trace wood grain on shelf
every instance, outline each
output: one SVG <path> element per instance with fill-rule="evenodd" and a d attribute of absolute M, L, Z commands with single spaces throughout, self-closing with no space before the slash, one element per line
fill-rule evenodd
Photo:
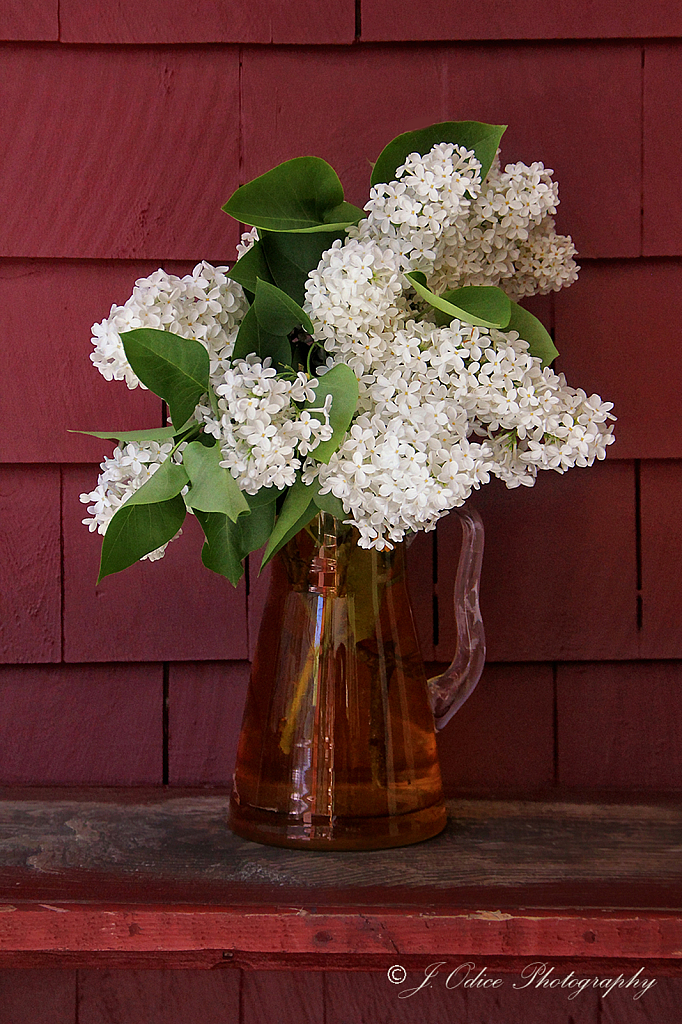
<path fill-rule="evenodd" d="M 280 850 L 256 845 L 232 836 L 226 825 L 226 793 L 200 794 L 168 791 L 82 791 L 77 795 L 64 790 L 45 800 L 45 792 L 4 791 L 0 809 L 0 965 L 149 966 L 353 967 L 380 967 L 400 953 L 410 964 L 427 955 L 489 957 L 514 969 L 522 957 L 642 960 L 682 967 L 682 867 L 677 853 L 682 826 L 682 808 L 666 801 L 647 805 L 464 800 L 451 802 L 449 827 L 439 838 L 411 848 L 358 854 Z"/>

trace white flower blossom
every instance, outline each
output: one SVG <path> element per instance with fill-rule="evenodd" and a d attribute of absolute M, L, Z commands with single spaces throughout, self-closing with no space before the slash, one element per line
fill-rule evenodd
<path fill-rule="evenodd" d="M 248 307 L 241 286 L 226 277 L 227 267 L 214 268 L 205 261 L 195 267 L 193 273 L 180 278 L 157 269 L 150 277 L 136 281 L 132 295 L 123 306 L 112 305 L 109 317 L 92 328 L 94 351 L 89 357 L 106 380 L 125 380 L 129 388 L 145 387 L 138 379 L 127 360 L 119 333 L 145 327 L 163 330 L 199 341 L 209 351 L 212 377 L 220 377 L 228 364 L 240 322 Z"/>
<path fill-rule="evenodd" d="M 92 492 L 80 494 L 80 501 L 88 505 L 87 511 L 90 517 L 82 520 L 83 524 L 88 526 L 90 531 L 104 535 L 113 516 L 124 503 L 145 483 L 152 477 L 162 463 L 166 461 L 173 448 L 173 444 L 150 441 L 145 444 L 130 442 L 122 446 L 118 445 L 110 458 L 104 459 L 96 488 Z M 164 556 L 167 543 L 142 557 L 150 561 L 154 561 Z M 179 453 L 174 459 L 180 462 Z M 181 534 L 179 530 L 173 539 Z"/>
<path fill-rule="evenodd" d="M 303 459 L 323 441 L 329 440 L 333 432 L 329 422 L 330 395 L 320 408 L 311 407 L 300 409 L 300 403 L 314 401 L 318 380 L 300 371 L 293 379 L 278 377 L 268 358 L 262 362 L 252 355 L 233 364 L 215 387 L 218 398 L 218 417 L 209 405 L 199 405 L 194 415 L 218 441 L 224 457 L 220 464 L 228 469 L 246 493 L 254 494 L 262 487 L 281 487 L 293 484 L 297 470 L 301 469 Z"/>
<path fill-rule="evenodd" d="M 362 547 L 390 548 L 410 531 L 433 529 L 440 518 L 496 475 L 510 488 L 533 485 L 541 468 L 561 472 L 603 459 L 613 439 L 612 404 L 569 386 L 564 378 L 529 354 L 529 345 L 514 331 L 489 330 L 454 320 L 446 328 L 433 323 L 433 310 L 418 297 L 405 273 L 420 269 L 435 293 L 466 285 L 498 285 L 514 298 L 561 289 L 577 279 L 572 239 L 556 234 L 553 219 L 559 200 L 552 173 L 540 163 L 500 165 L 497 158 L 483 184 L 476 154 L 460 146 L 439 142 L 426 155 L 410 154 L 391 182 L 375 185 L 365 208 L 368 216 L 325 252 L 308 277 L 304 305 L 325 358 L 316 375 L 305 372 L 278 374 L 268 358 L 232 359 L 235 337 L 248 307 L 242 288 L 225 276 L 228 268 L 201 263 L 182 280 L 160 271 L 136 283 L 132 297 L 93 329 L 93 362 L 107 379 L 124 379 L 130 388 L 140 385 L 126 359 L 119 333 L 139 327 L 154 327 L 200 341 L 210 353 L 210 381 L 217 401 L 201 400 L 193 415 L 221 447 L 222 462 L 246 494 L 293 485 L 298 475 L 341 500 L 347 519 L 358 528 Z M 80 497 L 89 504 L 89 528 L 104 533 L 113 514 L 168 456 L 170 445 L 128 444 L 104 461 L 96 490 Z M 351 366 L 359 382 L 359 402 L 353 421 L 328 464 L 315 461 L 315 448 L 331 437 L 332 396 L 316 403 L 317 379 L 340 362 Z M 242 257 L 259 237 L 255 229 L 243 234 L 237 253 Z M 160 557 L 166 547 L 145 557 Z"/>

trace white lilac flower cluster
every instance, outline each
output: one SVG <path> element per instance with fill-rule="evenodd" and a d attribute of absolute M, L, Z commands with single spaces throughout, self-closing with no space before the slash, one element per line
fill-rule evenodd
<path fill-rule="evenodd" d="M 307 484 L 319 479 L 321 493 L 332 492 L 341 502 L 361 534 L 361 545 L 382 547 L 401 540 L 407 531 L 432 530 L 441 516 L 464 501 L 494 474 L 510 488 L 533 485 L 540 469 L 554 469 L 561 473 L 572 466 L 587 466 L 605 457 L 606 448 L 612 441 L 611 404 L 567 386 L 565 379 L 528 354 L 528 344 L 514 332 L 490 331 L 454 321 L 448 328 L 409 319 L 395 332 L 389 351 L 361 375 L 359 411 L 346 439 L 326 466 L 307 461 L 303 475 Z"/>
<path fill-rule="evenodd" d="M 105 458 L 101 465 L 101 471 L 96 488 L 91 492 L 79 495 L 82 503 L 89 503 L 87 511 L 91 517 L 82 521 L 92 531 L 104 535 L 112 516 L 130 496 L 152 477 L 162 463 L 171 455 L 173 444 L 152 441 L 142 445 L 132 441 L 122 447 L 117 446 L 111 458 Z M 152 561 L 162 558 L 167 544 L 142 557 Z M 182 445 L 174 457 L 179 462 Z"/>
<path fill-rule="evenodd" d="M 357 412 L 344 440 L 326 466 L 310 457 L 319 443 L 331 437 L 329 398 L 313 407 L 317 378 L 303 372 L 278 375 L 265 359 L 231 360 L 236 334 L 248 306 L 241 287 L 226 277 L 226 269 L 201 263 L 183 280 L 160 271 L 137 283 L 132 297 L 93 330 L 93 362 L 107 379 L 125 379 L 130 388 L 139 383 L 126 359 L 118 332 L 144 326 L 166 329 L 202 341 L 211 356 L 211 382 L 217 396 L 217 416 L 207 400 L 196 407 L 195 418 L 221 443 L 224 464 L 246 493 L 292 484 L 299 469 L 306 483 L 318 482 L 322 493 L 334 493 L 359 531 L 361 546 L 389 547 L 411 530 L 433 529 L 438 519 L 495 475 L 509 487 L 532 486 L 540 469 L 564 470 L 603 459 L 612 440 L 611 404 L 567 386 L 564 376 L 542 366 L 516 332 L 479 328 L 455 320 L 447 327 L 435 326 L 432 310 L 413 293 L 406 271 L 421 270 L 436 293 L 462 285 L 498 285 L 515 297 L 562 288 L 577 278 L 572 240 L 553 231 L 558 189 L 542 164 L 494 166 L 481 187 L 480 164 L 472 152 L 450 144 L 437 144 L 425 157 L 413 153 L 397 171 L 397 181 L 372 188 L 367 217 L 327 250 L 307 280 L 305 308 L 328 358 L 320 373 L 346 362 L 358 376 L 360 396 Z M 104 463 L 97 489 L 81 499 L 92 503 L 88 526 L 103 533 L 112 514 L 167 455 L 168 446 L 128 445 Z M 240 257 L 255 243 L 256 230 L 241 237 Z"/>
<path fill-rule="evenodd" d="M 397 181 L 375 185 L 371 190 L 369 202 L 365 206 L 369 216 L 349 232 L 350 236 L 362 239 L 373 238 L 379 240 L 383 248 L 389 247 L 398 257 L 400 270 L 422 270 L 430 274 L 435 263 L 443 259 L 448 252 L 461 246 L 466 234 L 471 198 L 481 191 L 481 165 L 473 153 L 453 144 L 439 143 L 425 157 L 413 153 L 397 171 Z"/>
<path fill-rule="evenodd" d="M 556 234 L 552 217 L 558 204 L 558 187 L 542 163 L 507 165 L 503 172 L 497 158 L 481 186 L 480 165 L 472 153 L 461 147 L 443 143 L 435 146 L 423 157 L 413 153 L 397 171 L 397 181 L 374 186 L 365 208 L 369 216 L 348 234 L 378 241 L 383 248 L 389 247 L 398 257 L 400 271 L 423 270 L 429 279 L 429 287 L 438 293 L 465 285 L 498 285 L 515 298 L 559 289 L 577 280 L 576 251 L 569 237 Z"/>
<path fill-rule="evenodd" d="M 239 324 L 248 307 L 242 289 L 226 277 L 227 267 L 215 268 L 203 261 L 182 279 L 158 269 L 150 277 L 136 281 L 132 295 L 123 306 L 112 305 L 109 317 L 92 328 L 94 351 L 89 357 L 106 380 L 125 380 L 129 388 L 145 387 L 138 379 L 127 360 L 119 333 L 141 328 L 167 330 L 180 336 L 200 341 L 208 350 L 211 360 L 211 376 L 218 380 L 228 366 Z"/>
<path fill-rule="evenodd" d="M 322 442 L 330 439 L 333 432 L 329 418 L 332 398 L 329 394 L 320 406 L 312 406 L 319 380 L 299 371 L 293 379 L 278 377 L 274 368 L 261 362 L 253 355 L 225 370 L 217 387 L 219 418 L 215 416 L 209 405 L 199 405 L 194 415 L 220 443 L 224 459 L 220 464 L 229 469 L 243 491 L 254 495 L 262 486 L 280 488 L 292 485 L 305 457 Z M 302 403 L 308 403 L 307 408 L 300 409 Z"/>

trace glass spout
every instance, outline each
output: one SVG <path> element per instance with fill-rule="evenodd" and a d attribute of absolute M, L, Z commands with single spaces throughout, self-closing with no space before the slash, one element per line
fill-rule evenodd
<path fill-rule="evenodd" d="M 454 590 L 454 606 L 457 640 L 455 656 L 450 666 L 440 675 L 428 680 L 431 703 L 437 729 L 442 729 L 470 696 L 480 679 L 484 666 L 486 650 L 484 628 L 479 605 L 479 588 L 484 546 L 484 529 L 480 515 L 472 508 L 463 507 L 454 510 L 460 520 L 462 528 L 462 544 Z"/>

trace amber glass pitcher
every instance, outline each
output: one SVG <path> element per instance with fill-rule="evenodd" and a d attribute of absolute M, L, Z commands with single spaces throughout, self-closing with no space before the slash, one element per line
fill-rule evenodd
<path fill-rule="evenodd" d="M 454 664 L 442 675 L 427 682 L 407 592 L 404 542 L 385 552 L 358 547 L 358 531 L 322 512 L 276 556 L 253 665 L 239 745 L 230 808 L 230 828 L 244 838 L 280 846 L 319 849 L 371 849 L 407 845 L 440 833 L 446 821 L 435 735 L 470 694 L 481 675 L 486 647 L 477 598 L 483 546 L 482 522 L 474 511 L 459 509 L 464 535 L 454 596 L 458 643 Z"/>

